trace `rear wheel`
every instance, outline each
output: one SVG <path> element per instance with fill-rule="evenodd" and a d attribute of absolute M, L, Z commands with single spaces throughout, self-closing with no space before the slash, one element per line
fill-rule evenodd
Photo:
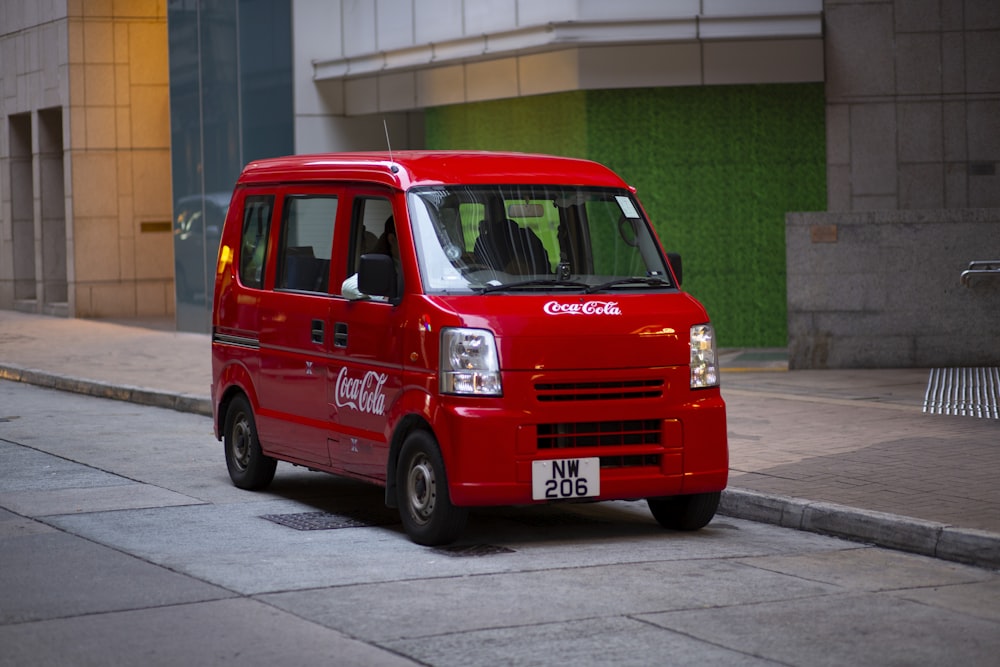
<path fill-rule="evenodd" d="M 653 516 L 662 527 L 675 530 L 686 531 L 693 531 L 702 528 L 712 520 L 717 510 L 721 496 L 721 492 L 712 492 L 708 493 L 664 497 L 648 498 L 647 503 Z"/>
<path fill-rule="evenodd" d="M 230 476 L 235 486 L 250 490 L 259 490 L 268 486 L 274 477 L 277 461 L 263 454 L 260 445 L 252 409 L 245 396 L 237 396 L 230 402 L 226 415 L 224 434 L 225 457 Z"/>
<path fill-rule="evenodd" d="M 429 546 L 446 544 L 455 540 L 464 528 L 469 510 L 451 505 L 443 459 L 434 438 L 426 431 L 415 431 L 406 437 L 399 456 L 397 471 L 397 500 L 402 522 L 409 537 L 416 543 Z"/>

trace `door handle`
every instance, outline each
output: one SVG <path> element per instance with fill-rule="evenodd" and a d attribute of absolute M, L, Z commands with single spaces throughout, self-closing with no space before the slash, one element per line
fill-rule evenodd
<path fill-rule="evenodd" d="M 324 343 L 325 338 L 324 331 L 324 321 L 317 319 L 313 319 L 311 325 L 311 339 L 313 343 L 321 344 Z"/>
<path fill-rule="evenodd" d="M 348 340 L 348 323 L 340 322 L 335 323 L 334 340 L 334 346 L 340 348 L 346 348 Z"/>

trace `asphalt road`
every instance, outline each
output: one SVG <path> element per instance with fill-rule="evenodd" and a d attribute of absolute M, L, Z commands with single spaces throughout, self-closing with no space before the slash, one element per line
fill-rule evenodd
<path fill-rule="evenodd" d="M 377 488 L 280 464 L 275 482 L 265 494 L 240 491 L 231 485 L 207 417 L 0 381 L 0 665 L 314 665 L 551 665 L 774 664 L 797 665 L 940 664 L 995 665 L 1000 649 L 1000 573 L 723 516 L 695 535 L 661 530 L 641 502 L 475 510 L 461 543 L 447 550 L 411 544 Z"/>

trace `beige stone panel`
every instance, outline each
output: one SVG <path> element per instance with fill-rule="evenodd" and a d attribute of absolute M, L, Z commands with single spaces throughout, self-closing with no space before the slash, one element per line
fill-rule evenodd
<path fill-rule="evenodd" d="M 575 90 L 579 87 L 579 65 L 578 50 L 568 50 L 523 56 L 518 58 L 518 72 L 520 84 L 520 92 L 523 96 Z"/>
<path fill-rule="evenodd" d="M 133 151 L 132 162 L 134 208 L 136 216 L 146 219 L 165 220 L 172 220 L 170 156 L 169 150 Z"/>
<path fill-rule="evenodd" d="M 136 315 L 136 286 L 134 282 L 116 283 L 96 284 L 92 286 L 91 297 L 93 312 L 89 317 L 130 317 Z"/>
<path fill-rule="evenodd" d="M 173 282 L 168 280 L 160 280 L 158 281 L 141 281 L 136 284 L 136 315 L 140 317 L 152 317 L 169 315 L 173 314 L 172 302 Z"/>
<path fill-rule="evenodd" d="M 68 22 L 67 36 L 68 46 L 68 62 L 72 64 L 84 63 L 84 25 L 83 21 L 70 19 Z"/>
<path fill-rule="evenodd" d="M 97 217 L 109 217 L 113 219 L 117 217 L 117 198 L 118 200 L 116 158 L 114 151 L 92 151 L 82 152 L 76 151 L 71 154 L 74 213 L 78 218 Z"/>
<path fill-rule="evenodd" d="M 117 236 L 118 222 L 116 218 L 83 218 L 77 217 L 75 221 L 74 236 L 76 279 L 79 284 L 101 281 L 119 281 L 120 275 L 119 242 Z"/>
<path fill-rule="evenodd" d="M 364 77 L 345 81 L 345 108 L 347 115 L 357 115 L 374 113 L 378 112 L 378 86 L 376 77 Z"/>
<path fill-rule="evenodd" d="M 135 248 L 135 242 L 134 235 L 129 233 L 127 238 L 119 238 L 119 246 L 120 276 L 122 280 L 131 281 L 137 277 L 137 266 L 139 262 Z M 128 219 L 119 221 L 119 229 L 131 227 L 134 222 L 134 218 L 130 215 L 122 216 Z"/>
<path fill-rule="evenodd" d="M 109 106 L 105 107 L 85 107 L 86 123 L 86 144 L 88 149 L 114 149 L 116 145 L 116 111 L 114 107 Z"/>
<path fill-rule="evenodd" d="M 111 21 L 99 20 L 89 20 L 84 22 L 84 59 L 88 64 L 105 63 L 114 63 L 114 25 Z"/>
<path fill-rule="evenodd" d="M 157 23 L 145 22 L 133 23 L 129 25 L 129 53 L 128 60 L 131 70 L 131 80 L 133 84 L 157 84 L 168 85 L 169 79 L 167 25 L 165 20 Z"/>
<path fill-rule="evenodd" d="M 113 57 L 116 64 L 128 63 L 130 58 L 129 39 L 129 23 L 120 19 L 120 17 L 116 17 L 116 21 L 114 25 L 114 52 Z"/>
<path fill-rule="evenodd" d="M 69 88 L 70 102 L 72 106 L 79 107 L 86 104 L 86 67 L 81 64 L 70 64 L 68 73 L 69 79 Z"/>
<path fill-rule="evenodd" d="M 115 101 L 115 73 L 114 66 L 109 64 L 97 64 L 89 63 L 84 66 L 84 75 L 86 90 L 86 102 L 87 106 L 102 105 L 113 105 Z"/>
<path fill-rule="evenodd" d="M 80 152 L 86 149 L 86 107 L 74 107 L 69 109 L 69 136 L 64 138 L 66 147 L 77 152 Z"/>
<path fill-rule="evenodd" d="M 467 102 L 509 98 L 519 96 L 517 58 L 506 58 L 498 60 L 466 64 Z"/>
<path fill-rule="evenodd" d="M 465 69 L 463 64 L 418 71 L 416 75 L 417 89 L 417 105 L 420 108 L 464 103 L 465 99 Z"/>
<path fill-rule="evenodd" d="M 163 0 L 113 0 L 113 10 L 116 17 L 121 18 L 165 18 L 166 14 L 166 8 Z"/>
<path fill-rule="evenodd" d="M 168 280 L 172 278 L 174 268 L 173 263 L 173 235 L 169 232 L 139 232 L 135 240 L 134 245 L 136 272 L 136 277 L 142 280 L 151 278 Z"/>
<path fill-rule="evenodd" d="M 83 7 L 85 0 L 67 0 L 67 16 L 72 17 L 78 17 L 83 16 L 84 12 Z"/>
<path fill-rule="evenodd" d="M 112 0 L 82 0 L 82 15 L 90 18 L 97 17 L 108 18 L 112 16 Z"/>
<path fill-rule="evenodd" d="M 132 151 L 121 150 L 116 154 L 117 166 L 117 183 L 119 196 L 133 196 L 133 175 L 132 171 L 133 167 L 132 155 Z"/>
<path fill-rule="evenodd" d="M 411 72 L 402 72 L 378 77 L 378 89 L 379 111 L 392 111 L 414 109 L 416 97 L 415 84 L 415 75 Z"/>
<path fill-rule="evenodd" d="M 115 74 L 114 78 L 115 92 L 115 104 L 119 106 L 126 106 L 130 104 L 130 97 L 131 89 L 129 77 L 130 71 L 128 64 L 114 64 Z"/>
<path fill-rule="evenodd" d="M 91 286 L 78 283 L 72 284 L 74 308 L 73 313 L 75 317 L 90 317 L 93 310 L 91 302 Z"/>
<path fill-rule="evenodd" d="M 119 210 L 118 227 L 118 237 L 124 241 L 131 242 L 138 233 L 138 223 L 136 220 L 134 210 L 134 199 L 130 196 L 120 196 L 118 206 Z M 131 274 L 123 272 L 123 275 L 128 276 L 134 275 L 134 270 Z M 123 247 L 123 257 L 126 249 Z M 131 248 L 127 250 L 131 253 Z"/>
<path fill-rule="evenodd" d="M 126 150 L 132 148 L 132 142 L 131 109 L 126 106 L 120 106 L 115 108 L 117 146 L 121 149 Z"/>
<path fill-rule="evenodd" d="M 135 148 L 168 148 L 170 144 L 169 93 L 167 85 L 158 85 L 156 86 L 133 86 L 131 90 L 131 100 L 132 130 L 131 145 Z"/>

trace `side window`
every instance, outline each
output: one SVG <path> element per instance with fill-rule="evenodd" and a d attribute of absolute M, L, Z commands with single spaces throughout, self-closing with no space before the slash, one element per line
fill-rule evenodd
<path fill-rule="evenodd" d="M 373 253 L 390 254 L 388 232 L 394 232 L 391 227 L 387 228 L 386 224 L 392 215 L 392 208 L 391 203 L 388 199 L 380 198 L 367 198 L 359 197 L 354 199 L 354 213 L 352 223 L 352 251 L 348 261 L 348 271 L 350 275 L 357 271 L 359 264 L 359 259 L 362 254 Z"/>
<path fill-rule="evenodd" d="M 274 200 L 273 196 L 256 195 L 247 197 L 244 202 L 244 216 L 242 228 L 240 257 L 239 262 L 239 278 L 244 285 L 256 288 L 261 288 L 263 284 L 263 269 L 265 261 Z"/>
<path fill-rule="evenodd" d="M 338 202 L 335 196 L 290 196 L 285 199 L 277 288 L 322 293 L 327 292 L 332 242 Z"/>

